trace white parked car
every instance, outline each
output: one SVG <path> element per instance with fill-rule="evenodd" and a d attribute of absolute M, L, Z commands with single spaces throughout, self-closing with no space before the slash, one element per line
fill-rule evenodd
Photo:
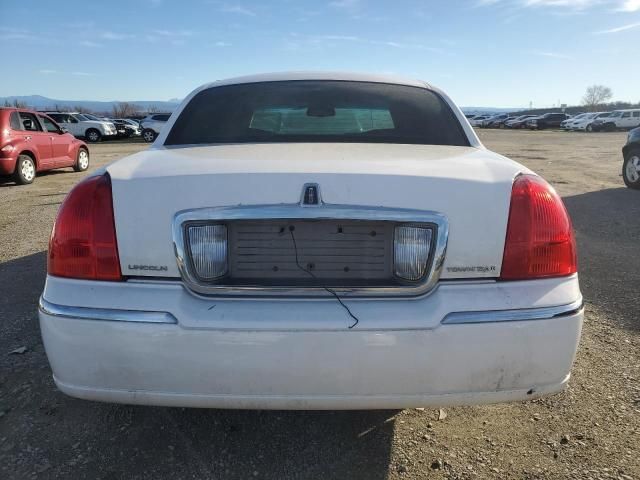
<path fill-rule="evenodd" d="M 592 129 L 595 131 L 599 131 L 603 130 L 607 131 L 611 131 L 619 129 L 628 130 L 639 127 L 640 125 L 640 109 L 625 109 L 623 110 L 617 110 L 612 112 L 604 118 L 600 118 L 592 123 Z"/>
<path fill-rule="evenodd" d="M 592 131 L 592 124 L 595 120 L 599 119 L 603 119 L 607 117 L 610 112 L 595 112 L 591 113 L 586 113 L 582 115 L 578 118 L 572 119 L 568 129 L 575 131 Z"/>
<path fill-rule="evenodd" d="M 171 114 L 167 113 L 162 113 L 158 114 L 151 114 L 146 117 L 140 122 L 140 126 L 142 130 L 142 137 L 145 141 L 149 143 L 153 142 L 162 130 L 169 119 Z"/>
<path fill-rule="evenodd" d="M 492 115 L 478 115 L 469 120 L 469 122 L 472 126 L 476 127 L 477 126 L 482 126 L 483 122 L 488 119 L 492 117 Z"/>
<path fill-rule="evenodd" d="M 571 125 L 575 122 L 579 121 L 584 118 L 588 115 L 591 115 L 588 113 L 581 113 L 574 116 L 571 116 L 565 120 L 560 123 L 560 128 L 564 130 L 571 130 Z"/>
<path fill-rule="evenodd" d="M 552 187 L 528 168 L 484 148 L 462 113 L 443 92 L 423 82 L 368 75 L 295 73 L 254 76 L 216 82 L 199 88 L 185 99 L 150 149 L 119 160 L 82 181 L 68 195 L 59 210 L 50 241 L 47 281 L 39 305 L 41 331 L 57 387 L 71 396 L 100 401 L 196 407 L 306 409 L 359 409 L 468 404 L 525 400 L 560 391 L 566 386 L 581 332 L 583 309 L 577 274 L 575 240 L 567 210 Z"/>
<path fill-rule="evenodd" d="M 90 142 L 97 142 L 106 137 L 112 137 L 116 135 L 117 131 L 115 126 L 112 122 L 103 120 L 89 114 L 83 114 L 75 112 L 45 112 L 61 126 L 65 128 L 70 133 L 76 137 L 81 137 Z"/>

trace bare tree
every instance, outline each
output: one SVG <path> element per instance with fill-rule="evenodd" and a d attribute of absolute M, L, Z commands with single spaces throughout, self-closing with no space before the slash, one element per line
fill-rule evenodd
<path fill-rule="evenodd" d="M 89 109 L 80 105 L 77 105 L 73 107 L 73 111 L 77 112 L 78 113 L 91 113 L 93 112 Z"/>
<path fill-rule="evenodd" d="M 120 102 L 112 106 L 113 114 L 113 118 L 125 118 L 134 115 L 138 112 L 138 107 L 134 104 L 126 102 Z"/>
<path fill-rule="evenodd" d="M 150 113 L 157 113 L 160 111 L 158 107 L 155 105 L 149 105 L 147 109 L 147 112 Z"/>
<path fill-rule="evenodd" d="M 8 99 L 4 99 L 4 107 L 26 108 L 28 108 L 28 106 L 26 102 L 20 101 L 18 99 L 14 99 L 12 103 Z"/>
<path fill-rule="evenodd" d="M 611 88 L 601 85 L 593 85 L 588 87 L 582 101 L 585 106 L 590 110 L 595 111 L 599 105 L 601 105 L 609 100 L 613 97 L 613 93 Z"/>

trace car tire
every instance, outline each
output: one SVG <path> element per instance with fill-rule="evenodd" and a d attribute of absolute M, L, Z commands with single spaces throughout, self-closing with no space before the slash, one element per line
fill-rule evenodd
<path fill-rule="evenodd" d="M 76 162 L 73 167 L 76 172 L 81 172 L 86 171 L 89 167 L 90 162 L 88 149 L 84 148 L 79 148 L 76 160 Z"/>
<path fill-rule="evenodd" d="M 85 139 L 91 143 L 95 143 L 100 141 L 102 137 L 102 135 L 97 129 L 89 128 L 85 133 Z"/>
<path fill-rule="evenodd" d="M 14 175 L 14 180 L 17 184 L 22 185 L 30 184 L 34 181 L 36 174 L 36 165 L 34 160 L 31 156 L 24 154 L 18 156 L 18 161 L 17 159 Z"/>
<path fill-rule="evenodd" d="M 157 135 L 155 131 L 151 129 L 147 128 L 143 130 L 142 135 L 143 140 L 148 143 L 152 143 L 155 139 Z"/>
<path fill-rule="evenodd" d="M 623 179 L 626 186 L 633 189 L 640 189 L 640 149 L 636 148 L 629 151 L 625 157 L 623 164 L 622 173 Z"/>
<path fill-rule="evenodd" d="M 590 133 L 593 132 L 593 128 L 592 124 L 588 124 L 585 129 L 586 131 Z"/>

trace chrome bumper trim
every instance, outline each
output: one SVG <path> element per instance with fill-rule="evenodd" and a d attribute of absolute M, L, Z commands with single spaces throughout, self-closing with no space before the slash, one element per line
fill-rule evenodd
<path fill-rule="evenodd" d="M 453 312 L 446 315 L 440 323 L 446 325 L 453 325 L 487 323 L 540 320 L 544 320 L 569 316 L 580 313 L 584 310 L 583 301 L 581 297 L 579 300 L 570 304 L 558 306 L 523 309 L 479 311 Z M 136 310 L 127 310 L 77 307 L 60 305 L 49 302 L 40 297 L 39 302 L 39 311 L 47 315 L 72 319 L 131 322 L 144 323 L 178 324 L 176 318 L 168 312 L 159 312 Z"/>
<path fill-rule="evenodd" d="M 454 324 L 469 324 L 520 321 L 539 320 L 549 319 L 568 316 L 582 312 L 584 308 L 583 299 L 582 298 L 570 304 L 558 306 L 522 309 L 482 311 L 455 312 L 447 314 L 441 323 L 449 325 Z"/>
<path fill-rule="evenodd" d="M 393 222 L 399 225 L 406 224 L 426 224 L 435 230 L 435 240 L 427 273 L 421 281 L 405 285 L 374 287 L 331 287 L 338 295 L 349 297 L 377 297 L 381 298 L 398 297 L 415 297 L 427 294 L 436 287 L 442 270 L 448 239 L 448 221 L 446 216 L 436 212 L 419 210 L 345 205 L 325 204 L 315 207 L 304 207 L 297 204 L 282 204 L 280 205 L 265 205 L 218 207 L 181 211 L 175 215 L 172 228 L 174 249 L 179 270 L 185 285 L 192 291 L 202 295 L 261 297 L 267 296 L 290 297 L 306 297 L 329 296 L 333 295 L 321 287 L 305 287 L 233 286 L 221 284 L 199 282 L 191 269 L 185 245 L 185 227 L 189 222 L 250 220 L 368 220 Z"/>
<path fill-rule="evenodd" d="M 134 322 L 141 323 L 152 323 L 177 324 L 176 318 L 171 314 L 167 312 L 138 311 L 134 310 L 107 309 L 65 306 L 51 303 L 40 297 L 39 302 L 39 311 L 48 315 L 73 319 L 112 321 Z"/>

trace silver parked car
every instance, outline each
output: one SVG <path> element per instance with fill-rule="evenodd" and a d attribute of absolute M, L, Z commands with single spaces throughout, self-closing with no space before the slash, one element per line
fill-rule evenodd
<path fill-rule="evenodd" d="M 149 143 L 153 142 L 169 119 L 171 115 L 170 113 L 158 113 L 154 114 L 150 114 L 139 123 L 142 129 L 142 137 L 145 141 Z"/>

